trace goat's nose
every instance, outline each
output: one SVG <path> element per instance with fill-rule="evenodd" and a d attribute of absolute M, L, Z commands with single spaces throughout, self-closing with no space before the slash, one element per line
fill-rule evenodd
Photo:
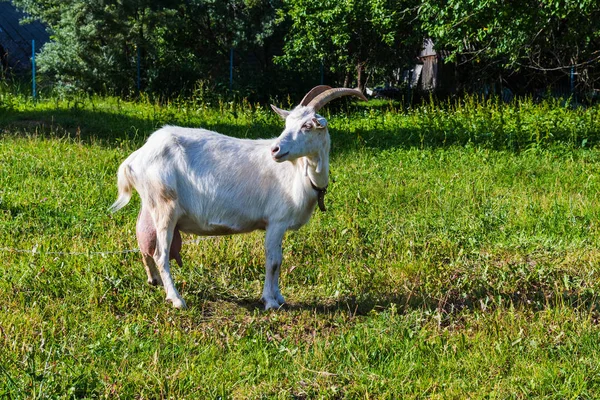
<path fill-rule="evenodd" d="M 272 155 L 276 155 L 280 150 L 280 148 L 279 144 L 276 143 L 272 145 L 271 150 Z"/>

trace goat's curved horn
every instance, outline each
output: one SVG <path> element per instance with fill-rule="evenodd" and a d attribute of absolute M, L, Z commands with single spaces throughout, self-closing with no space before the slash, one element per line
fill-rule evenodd
<path fill-rule="evenodd" d="M 319 85 L 310 90 L 304 97 L 300 103 L 300 105 L 305 106 L 309 104 L 311 100 L 317 96 L 318 95 L 327 90 L 332 89 L 330 86 L 326 85 Z"/>
<path fill-rule="evenodd" d="M 354 96 L 359 98 L 364 101 L 368 101 L 366 97 L 362 93 L 360 90 L 347 88 L 333 88 L 325 91 L 321 93 L 312 100 L 307 106 L 313 108 L 316 112 L 329 102 L 337 98 L 344 96 Z"/>

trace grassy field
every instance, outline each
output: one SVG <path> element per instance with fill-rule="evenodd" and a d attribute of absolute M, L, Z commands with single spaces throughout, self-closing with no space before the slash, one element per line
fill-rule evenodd
<path fill-rule="evenodd" d="M 332 180 L 326 200 L 328 213 L 316 212 L 308 226 L 285 236 L 281 289 L 288 302 L 279 312 L 263 312 L 259 301 L 263 277 L 263 233 L 203 240 L 183 246 L 184 268 L 173 267 L 174 279 L 190 309 L 178 312 L 164 301 L 164 291 L 148 286 L 134 239 L 138 199 L 114 216 L 106 211 L 116 196 L 116 168 L 155 129 L 167 123 L 206 127 L 239 137 L 275 137 L 283 124 L 264 107 L 192 99 L 164 104 L 145 99 L 134 104 L 113 99 L 47 100 L 36 104 L 0 92 L 0 398 L 351 398 L 600 398 L 600 300 L 600 148 L 600 108 L 573 108 L 557 103 L 475 101 L 401 109 L 385 103 L 358 107 L 344 104 L 325 112 L 332 137 Z"/>

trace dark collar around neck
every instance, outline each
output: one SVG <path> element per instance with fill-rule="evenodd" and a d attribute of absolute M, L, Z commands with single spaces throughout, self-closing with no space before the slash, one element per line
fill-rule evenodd
<path fill-rule="evenodd" d="M 315 185 L 310 177 L 308 177 L 309 180 L 312 188 L 317 192 L 317 197 L 319 209 L 323 212 L 327 211 L 326 210 L 324 203 L 324 199 L 326 192 L 327 194 L 327 189 L 328 185 L 322 188 L 320 188 Z"/>

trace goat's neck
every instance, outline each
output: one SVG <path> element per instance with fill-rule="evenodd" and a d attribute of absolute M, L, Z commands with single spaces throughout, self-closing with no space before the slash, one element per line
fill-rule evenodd
<path fill-rule="evenodd" d="M 304 157 L 305 169 L 304 174 L 306 174 L 310 180 L 316 187 L 321 188 L 326 188 L 328 184 L 329 176 L 329 156 L 328 151 L 321 152 L 323 153 L 315 156 L 308 156 Z"/>

